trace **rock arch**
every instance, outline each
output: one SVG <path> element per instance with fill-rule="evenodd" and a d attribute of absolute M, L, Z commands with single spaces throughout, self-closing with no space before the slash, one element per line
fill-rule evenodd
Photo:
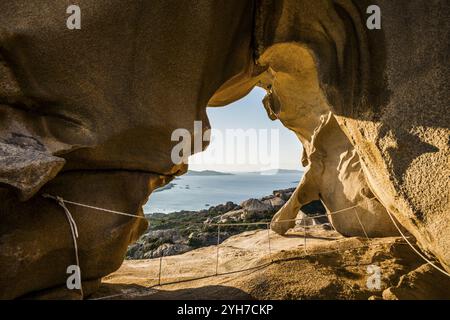
<path fill-rule="evenodd" d="M 136 1 L 126 0 L 119 8 L 103 1 L 87 1 L 82 29 L 74 33 L 67 29 L 59 14 L 65 11 L 65 4 L 48 0 L 35 3 L 23 0 L 7 0 L 0 3 L 0 71 L 0 156 L 0 285 L 2 298 L 13 298 L 34 291 L 64 286 L 65 266 L 73 263 L 73 249 L 63 215 L 58 205 L 40 197 L 41 193 L 48 192 L 103 207 L 141 214 L 141 206 L 153 189 L 168 182 L 176 175 L 186 172 L 186 166 L 174 166 L 170 159 L 170 133 L 178 127 L 190 128 L 195 120 L 203 121 L 207 130 L 206 104 L 227 104 L 243 96 L 256 84 L 273 85 L 269 77 L 281 78 L 282 67 L 293 68 L 296 54 L 305 57 L 297 48 L 307 49 L 312 58 L 311 64 L 300 64 L 296 77 L 314 64 L 318 79 L 315 98 L 323 101 L 310 104 L 315 124 L 303 123 L 296 131 L 306 150 L 305 162 L 315 156 L 313 138 L 302 128 L 318 128 L 322 114 L 333 113 L 325 124 L 331 125 L 334 119 L 351 144 L 339 167 L 345 172 L 343 164 L 356 162 L 356 153 L 367 185 L 383 206 L 415 237 L 422 248 L 436 257 L 450 271 L 450 231 L 448 182 L 449 132 L 448 94 L 449 90 L 448 54 L 449 22 L 447 17 L 450 5 L 444 0 L 433 2 L 376 0 L 383 17 L 383 29 L 368 32 L 364 27 L 365 10 L 370 1 L 318 0 L 199 1 L 195 7 L 186 2 L 144 2 L 139 8 Z M 146 226 L 122 217 L 94 219 L 89 211 L 79 209 L 81 265 L 85 282 L 96 281 L 120 266 L 126 245 Z M 296 129 L 302 118 L 289 118 L 277 99 L 303 99 L 295 90 L 291 92 L 288 73 L 282 86 L 271 86 L 276 92 L 268 97 L 270 115 L 282 118 L 288 127 Z M 361 171 L 355 170 L 354 177 L 362 185 Z M 53 272 L 48 271 L 48 264 L 56 266 Z M 407 23 L 408 18 L 415 21 L 414 26 Z M 284 97 L 279 93 L 284 90 L 289 93 Z"/>

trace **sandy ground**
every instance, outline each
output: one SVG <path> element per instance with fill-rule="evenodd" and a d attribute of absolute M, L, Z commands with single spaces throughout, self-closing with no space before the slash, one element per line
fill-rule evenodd
<path fill-rule="evenodd" d="M 218 247 L 214 246 L 197 249 L 181 255 L 166 257 L 162 259 L 138 260 L 126 260 L 119 270 L 104 279 L 99 291 L 94 294 L 90 299 L 354 299 L 403 298 L 407 299 L 436 298 L 450 299 L 450 291 L 438 289 L 445 283 L 450 289 L 450 280 L 438 274 L 431 268 L 422 268 L 418 274 L 415 270 L 424 264 L 401 239 L 393 237 L 376 239 L 344 238 L 332 230 L 326 230 L 319 226 L 309 230 L 306 239 L 302 228 L 293 229 L 284 237 L 267 230 L 251 231 L 230 237 Z M 381 285 L 378 289 L 367 286 L 371 274 L 367 268 L 374 265 L 380 269 Z M 409 289 L 418 278 L 424 290 Z"/>

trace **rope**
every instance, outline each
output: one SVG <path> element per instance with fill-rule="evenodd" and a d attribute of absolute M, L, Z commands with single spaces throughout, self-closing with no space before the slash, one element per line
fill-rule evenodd
<path fill-rule="evenodd" d="M 321 215 L 308 216 L 304 218 L 306 219 L 314 219 L 322 217 L 327 217 L 352 209 L 356 209 L 359 205 L 358 203 L 357 205 L 351 206 L 346 208 L 331 212 Z M 295 218 L 291 219 L 287 219 L 270 222 L 273 223 L 290 222 L 304 219 L 302 218 Z M 374 197 L 366 199 L 366 201 L 370 201 L 376 199 L 376 197 Z M 254 223 L 257 224 L 259 223 Z"/>
<path fill-rule="evenodd" d="M 75 256 L 76 260 L 78 280 L 80 284 L 80 291 L 82 299 L 84 298 L 84 294 L 82 286 L 81 277 L 81 271 L 79 259 L 78 247 L 77 240 L 79 236 L 77 226 L 75 221 L 72 215 L 68 209 L 65 204 L 70 204 L 105 212 L 130 217 L 142 219 L 147 219 L 144 217 L 135 215 L 117 211 L 102 208 L 84 204 L 72 201 L 66 200 L 61 197 L 48 194 L 43 194 L 42 197 L 55 200 L 63 209 L 66 215 L 71 231 L 74 246 Z"/>
<path fill-rule="evenodd" d="M 61 197 L 47 194 L 43 194 L 43 197 L 56 200 L 61 207 L 63 207 L 70 225 L 74 242 L 77 264 L 79 268 L 78 256 L 78 252 L 76 240 L 78 233 L 75 222 L 65 204 L 66 203 L 92 209 L 104 212 L 140 219 L 148 219 L 144 216 L 140 216 L 122 212 L 102 208 L 72 201 L 66 200 Z M 406 242 L 413 250 L 418 255 L 429 264 L 437 270 L 450 277 L 450 273 L 447 272 L 433 263 L 411 244 L 407 238 L 403 233 L 388 210 L 386 210 L 395 227 Z M 351 209 L 355 209 L 355 213 L 365 235 L 369 239 L 365 229 L 360 219 L 356 208 L 360 205 L 355 205 L 350 207 L 349 207 L 332 212 L 323 215 L 300 218 L 272 221 L 269 223 L 278 223 L 295 221 L 303 219 L 312 219 L 324 216 L 328 216 L 343 212 Z M 211 226 L 233 226 L 256 225 L 263 225 L 269 222 L 254 222 L 250 223 L 217 223 L 205 224 Z M 206 225 L 202 223 L 186 223 L 189 225 L 199 224 Z M 376 196 L 366 200 L 370 201 L 376 199 Z"/>
<path fill-rule="evenodd" d="M 81 277 L 81 270 L 80 268 L 79 257 L 77 239 L 79 235 L 78 236 L 78 231 L 76 223 L 67 207 L 65 206 L 63 198 L 57 197 L 55 199 L 59 205 L 63 208 L 71 230 L 71 233 L 74 246 L 75 256 L 76 260 L 78 280 L 80 284 L 80 291 L 82 300 L 84 298 L 84 294 L 82 286 Z"/>
<path fill-rule="evenodd" d="M 145 217 L 131 214 L 112 210 L 102 208 L 84 204 L 72 201 L 66 200 L 60 197 L 47 194 L 46 194 L 41 195 L 45 198 L 49 198 L 53 199 L 57 201 L 61 200 L 64 203 L 66 203 L 83 207 L 92 209 L 109 213 L 136 218 L 142 219 L 146 219 Z"/>
<path fill-rule="evenodd" d="M 354 208 L 355 214 L 360 225 L 364 234 L 365 234 L 366 239 L 369 240 L 369 237 L 367 233 L 361 220 L 360 219 L 359 215 L 356 208 Z"/>

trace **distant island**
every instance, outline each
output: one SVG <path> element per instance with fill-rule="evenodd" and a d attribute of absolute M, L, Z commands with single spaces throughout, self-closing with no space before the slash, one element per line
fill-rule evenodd
<path fill-rule="evenodd" d="M 168 183 L 168 184 L 153 191 L 156 192 L 160 192 L 162 191 L 171 189 L 177 185 L 176 183 Z"/>
<path fill-rule="evenodd" d="M 212 170 L 208 170 L 198 171 L 190 170 L 184 175 L 197 176 L 221 176 L 228 175 L 249 174 L 259 174 L 263 175 L 280 174 L 293 174 L 300 173 L 304 172 L 302 170 L 284 169 L 271 169 L 269 170 L 258 171 L 246 172 L 221 172 Z"/>
<path fill-rule="evenodd" d="M 247 185 L 247 188 L 241 188 L 241 192 L 248 192 L 248 188 L 252 188 L 252 183 L 260 185 L 272 185 L 271 176 L 278 176 L 277 183 L 284 180 L 283 184 L 279 185 L 280 188 L 293 184 L 297 185 L 302 175 L 302 171 L 286 169 L 277 169 L 279 170 L 252 171 L 254 172 L 244 171 L 227 172 L 211 170 L 190 170 L 185 174 L 180 176 L 174 177 L 173 181 L 164 186 L 153 191 L 157 193 L 174 189 L 182 193 L 188 190 L 194 189 L 194 193 L 200 189 L 207 185 L 214 185 L 215 181 L 219 189 L 222 189 L 222 193 L 232 190 L 228 188 L 234 188 Z M 203 198 L 204 203 L 209 203 L 210 198 Z M 167 205 L 167 201 L 171 201 L 166 199 L 165 203 L 160 203 L 163 207 Z M 212 197 L 217 196 L 217 191 Z"/>
<path fill-rule="evenodd" d="M 265 175 L 280 174 L 293 174 L 300 173 L 304 172 L 300 170 L 286 169 L 269 169 L 271 170 L 267 170 L 252 172 L 250 173 L 257 174 Z"/>
<path fill-rule="evenodd" d="M 207 170 L 199 171 L 189 170 L 186 174 L 186 175 L 195 176 L 218 176 L 229 175 L 233 175 L 232 173 L 218 172 L 219 171 Z"/>

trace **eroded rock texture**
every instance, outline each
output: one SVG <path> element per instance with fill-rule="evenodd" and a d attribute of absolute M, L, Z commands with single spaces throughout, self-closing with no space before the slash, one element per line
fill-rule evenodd
<path fill-rule="evenodd" d="M 278 119 L 288 128 L 294 131 L 304 147 L 302 163 L 307 168 L 299 185 L 292 198 L 275 216 L 271 228 L 278 233 L 283 234 L 295 224 L 293 220 L 301 207 L 315 200 L 322 200 L 329 214 L 329 218 L 336 230 L 346 236 L 367 236 L 371 237 L 390 236 L 398 234 L 384 207 L 376 200 L 367 183 L 361 168 L 359 156 L 330 111 L 331 109 L 321 91 L 317 72 L 313 57 L 302 44 L 289 44 L 276 44 L 264 51 L 258 62 L 268 70 L 259 77 L 259 84 L 268 90 L 268 94 L 263 101 L 269 116 L 273 119 Z"/>
<path fill-rule="evenodd" d="M 261 40 L 258 47 L 259 57 L 264 61 L 264 56 L 271 51 L 282 51 L 281 46 L 288 44 L 306 48 L 313 56 L 318 74 L 320 90 L 342 129 L 359 155 L 361 167 L 371 190 L 387 210 L 409 231 L 415 236 L 423 249 L 435 255 L 448 271 L 450 267 L 449 177 L 449 127 L 450 119 L 448 111 L 449 72 L 446 66 L 449 56 L 448 40 L 450 27 L 448 22 L 449 4 L 443 0 L 430 3 L 422 1 L 375 1 L 381 8 L 383 19 L 381 30 L 368 30 L 365 25 L 367 1 L 286 1 L 279 2 L 264 2 L 257 34 Z"/>
<path fill-rule="evenodd" d="M 437 258 L 450 271 L 449 166 L 448 60 L 449 4 L 446 0 L 426 1 L 275 0 L 189 1 L 121 1 L 87 0 L 82 3 L 82 30 L 68 30 L 65 21 L 66 4 L 60 1 L 3 0 L 0 5 L 0 285 L 2 298 L 13 298 L 44 290 L 64 291 L 67 266 L 74 263 L 73 243 L 64 212 L 54 201 L 40 197 L 44 192 L 100 207 L 142 215 L 142 205 L 154 189 L 169 182 L 173 176 L 187 171 L 186 165 L 171 162 L 171 149 L 177 142 L 170 140 L 174 129 L 187 128 L 192 134 L 194 120 L 203 121 L 203 130 L 209 129 L 205 105 L 221 106 L 241 98 L 257 84 L 269 91 L 265 103 L 270 117 L 279 119 L 297 134 L 305 149 L 304 162 L 309 168 L 291 201 L 280 212 L 280 216 L 294 215 L 301 206 L 319 197 L 331 212 L 351 205 L 356 207 L 371 236 L 388 235 L 394 230 L 386 221 L 386 209 L 415 237 L 422 248 Z M 123 259 L 127 245 L 146 229 L 144 219 L 102 214 L 86 208 L 70 207 L 78 226 L 80 259 L 83 281 L 92 283 L 118 268 Z M 378 4 L 382 11 L 382 30 L 369 30 L 365 27 L 366 9 L 369 4 Z M 355 217 L 342 218 L 335 216 L 332 224 L 345 235 L 361 235 Z M 289 226 L 279 225 L 280 234 Z M 372 195 L 379 199 L 368 204 Z"/>
<path fill-rule="evenodd" d="M 70 200 L 132 214 L 142 215 L 142 207 L 152 190 L 169 182 L 175 174 L 185 173 L 186 164 L 174 164 L 171 159 L 171 149 L 179 141 L 170 141 L 174 129 L 185 128 L 193 133 L 195 120 L 202 121 L 204 131 L 209 127 L 206 111 L 207 101 L 225 81 L 240 74 L 246 75 L 253 66 L 251 45 L 253 6 L 252 1 L 200 1 L 194 5 L 189 1 L 124 1 L 90 0 L 81 2 L 82 30 L 69 30 L 66 26 L 66 2 L 45 0 L 38 3 L 21 0 L 8 0 L 0 2 L 0 181 L 2 185 L 0 204 L 0 298 L 12 298 L 43 289 L 65 287 L 67 266 L 75 264 L 72 237 L 62 208 L 52 200 L 40 197 L 44 192 Z M 78 226 L 81 273 L 84 281 L 98 279 L 117 269 L 123 261 L 126 248 L 145 229 L 144 220 L 108 214 L 68 205 Z"/>

